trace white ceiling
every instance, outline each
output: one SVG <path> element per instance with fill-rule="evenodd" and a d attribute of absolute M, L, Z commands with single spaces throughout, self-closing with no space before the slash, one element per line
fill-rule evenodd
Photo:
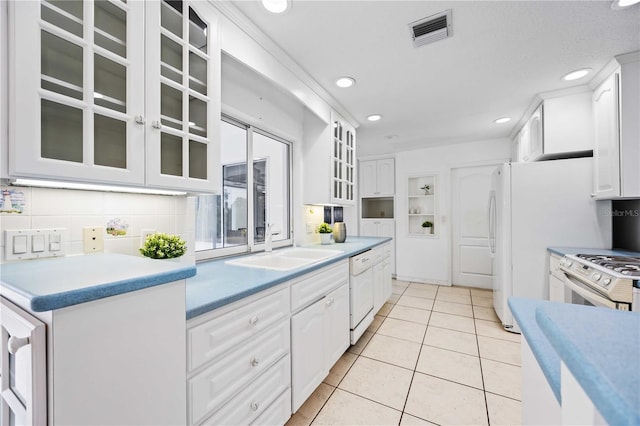
<path fill-rule="evenodd" d="M 358 122 L 358 148 L 361 155 L 379 154 L 428 146 L 508 137 L 537 94 L 587 83 L 613 56 L 640 49 L 640 4 L 621 10 L 612 10 L 610 1 L 331 1 L 292 0 L 292 8 L 280 16 L 265 11 L 257 0 L 232 2 L 336 99 Z M 452 8 L 453 37 L 417 48 L 413 48 L 408 23 Z M 585 67 L 593 68 L 594 73 L 576 82 L 564 82 L 561 78 L 566 72 Z M 354 76 L 358 83 L 350 89 L 340 89 L 333 84 L 342 75 Z M 368 122 L 365 117 L 374 113 L 383 114 L 383 120 L 374 123 Z M 497 125 L 492 120 L 505 116 L 513 118 L 508 124 Z"/>

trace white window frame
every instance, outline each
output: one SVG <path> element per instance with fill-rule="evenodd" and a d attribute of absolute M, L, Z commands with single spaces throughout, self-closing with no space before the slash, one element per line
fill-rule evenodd
<path fill-rule="evenodd" d="M 289 246 L 293 245 L 294 238 L 293 217 L 293 186 L 292 182 L 293 162 L 293 143 L 268 131 L 223 114 L 221 120 L 233 125 L 246 129 L 247 133 L 246 159 L 247 169 L 247 244 L 229 247 L 218 248 L 196 251 L 196 261 L 203 261 L 233 255 L 265 251 L 265 242 L 255 243 L 254 206 L 254 198 L 253 191 L 249 189 L 253 187 L 253 167 L 248 166 L 253 164 L 253 134 L 257 133 L 275 140 L 284 144 L 288 147 L 288 208 L 289 238 L 272 242 L 272 247 L 277 248 Z M 221 184 L 223 181 L 221 177 Z"/>

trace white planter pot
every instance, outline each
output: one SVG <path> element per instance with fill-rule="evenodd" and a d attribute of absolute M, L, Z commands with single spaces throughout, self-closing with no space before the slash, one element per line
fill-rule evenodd
<path fill-rule="evenodd" d="M 331 244 L 331 241 L 332 233 L 320 233 L 321 243 L 321 244 L 326 245 Z"/>
<path fill-rule="evenodd" d="M 426 234 L 433 234 L 433 227 L 423 227 L 425 235 Z"/>

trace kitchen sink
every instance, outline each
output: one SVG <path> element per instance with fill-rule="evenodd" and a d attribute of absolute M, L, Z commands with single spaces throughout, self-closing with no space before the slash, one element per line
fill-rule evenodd
<path fill-rule="evenodd" d="M 286 271 L 309 265 L 338 255 L 344 252 L 337 250 L 309 249 L 307 248 L 293 248 L 276 252 L 259 254 L 226 261 L 225 263 L 232 265 L 256 268 L 268 269 L 282 271 Z"/>

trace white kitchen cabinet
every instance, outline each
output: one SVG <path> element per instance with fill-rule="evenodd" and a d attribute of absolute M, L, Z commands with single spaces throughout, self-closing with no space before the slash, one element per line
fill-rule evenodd
<path fill-rule="evenodd" d="M 395 160 L 392 158 L 383 159 L 360 161 L 359 166 L 360 197 L 367 197 L 372 196 L 376 197 L 383 196 L 392 196 L 395 192 Z"/>
<path fill-rule="evenodd" d="M 206 191 L 215 191 L 219 182 L 220 52 L 217 41 L 217 21 L 209 6 L 200 2 L 134 2 L 104 1 L 62 2 L 43 0 L 9 3 L 10 47 L 10 96 L 9 177 L 29 177 Z"/>
<path fill-rule="evenodd" d="M 549 300 L 557 302 L 564 302 L 564 284 L 563 280 L 564 274 L 559 268 L 560 262 L 562 257 L 553 253 L 549 253 L 549 273 L 548 277 L 549 281 Z"/>
<path fill-rule="evenodd" d="M 47 414 L 46 361 L 46 339 L 45 324 L 21 309 L 4 298 L 0 298 L 0 325 L 1 337 L 0 371 L 6 374 L 1 374 L 0 399 L 0 423 L 4 425 L 15 424 L 46 424 Z"/>
<path fill-rule="evenodd" d="M 385 237 L 393 238 L 389 244 L 390 250 L 390 258 L 389 262 L 392 274 L 395 274 L 395 220 L 391 219 L 362 219 L 360 222 L 360 236 Z"/>
<path fill-rule="evenodd" d="M 304 204 L 325 204 L 354 205 L 356 188 L 356 168 L 355 164 L 356 146 L 355 128 L 335 112 L 331 112 L 331 121 L 328 125 L 305 110 L 304 123 L 304 141 L 302 145 L 304 168 Z"/>
<path fill-rule="evenodd" d="M 540 105 L 533 113 L 521 130 L 518 136 L 519 156 L 519 161 L 523 162 L 532 161 L 542 155 L 543 151 L 542 117 L 542 105 Z"/>
<path fill-rule="evenodd" d="M 330 266 L 308 276 L 292 285 L 292 303 L 291 332 L 292 382 L 292 411 L 296 412 L 327 375 L 330 369 L 349 346 L 350 339 L 349 316 L 349 276 L 348 261 L 346 260 L 334 266 Z"/>
<path fill-rule="evenodd" d="M 594 141 L 591 129 L 592 117 L 591 93 L 587 91 L 570 94 L 559 92 L 552 92 L 541 94 L 536 101 L 537 105 L 519 132 L 516 137 L 517 151 L 517 162 L 526 162 L 557 158 L 564 158 L 577 155 L 585 155 L 594 147 Z"/>
<path fill-rule="evenodd" d="M 640 126 L 638 119 L 640 112 L 640 100 L 638 96 L 640 89 L 640 53 L 635 53 L 616 57 L 617 68 L 593 91 L 593 105 L 595 129 L 594 170 L 594 195 L 596 199 L 635 198 L 640 197 L 640 142 Z"/>
<path fill-rule="evenodd" d="M 264 413 L 278 397 L 290 389 L 290 295 L 288 283 L 231 304 L 189 321 L 187 325 L 187 380 L 188 424 L 249 424 Z M 283 423 L 289 418 L 290 412 L 282 419 Z"/>
<path fill-rule="evenodd" d="M 373 310 L 376 314 L 384 304 L 390 297 L 392 293 L 391 253 L 391 243 L 387 243 L 374 249 L 373 250 L 373 260 L 374 264 L 373 268 Z"/>
<path fill-rule="evenodd" d="M 184 424 L 186 420 L 185 322 L 185 280 L 177 281 L 44 312 L 28 312 L 45 324 L 46 344 L 41 347 L 39 337 L 14 332 L 17 328 L 6 319 L 10 313 L 3 301 L 2 312 L 3 341 L 11 335 L 19 337 L 33 337 L 26 346 L 20 347 L 11 361 L 12 368 L 5 368 L 9 359 L 2 360 L 3 386 L 2 398 L 10 399 L 5 383 L 21 393 L 23 398 L 28 395 L 20 382 L 26 373 L 46 387 L 46 408 L 44 417 L 36 417 L 35 421 L 15 424 L 90 425 L 123 424 L 150 425 L 167 425 Z M 29 308 L 29 302 L 5 288 L 3 293 L 23 309 Z M 31 364 L 32 372 L 24 371 L 29 367 L 24 356 L 43 357 L 46 361 L 46 370 L 37 364 Z M 30 387 L 40 393 L 41 387 Z M 8 414 L 3 408 L 3 417 Z"/>

